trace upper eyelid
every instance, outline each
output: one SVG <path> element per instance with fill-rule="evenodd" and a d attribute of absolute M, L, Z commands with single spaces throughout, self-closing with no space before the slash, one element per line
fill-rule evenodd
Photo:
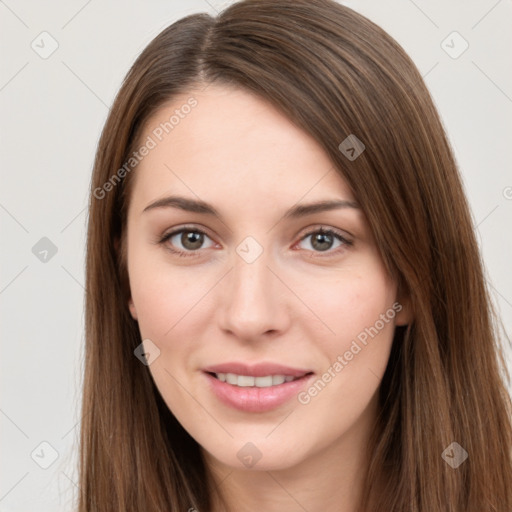
<path fill-rule="evenodd" d="M 214 238 L 211 236 L 206 228 L 194 226 L 181 226 L 183 227 L 173 228 L 165 232 L 161 235 L 160 239 L 168 239 L 182 232 L 187 231 L 194 232 L 194 231 L 202 233 L 209 237 L 213 242 Z"/>

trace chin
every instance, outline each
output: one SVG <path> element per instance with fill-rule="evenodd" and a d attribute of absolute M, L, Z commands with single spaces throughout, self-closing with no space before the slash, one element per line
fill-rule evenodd
<path fill-rule="evenodd" d="M 231 442 L 229 447 L 219 452 L 219 445 L 216 445 L 215 450 L 209 451 L 209 457 L 213 457 L 217 462 L 232 469 L 252 471 L 272 471 L 285 470 L 299 464 L 304 458 L 304 454 L 297 451 L 294 447 L 302 444 L 297 440 L 290 444 L 290 446 L 283 446 L 282 440 L 276 438 L 273 443 L 262 441 L 258 441 L 252 442 L 247 440 Z"/>

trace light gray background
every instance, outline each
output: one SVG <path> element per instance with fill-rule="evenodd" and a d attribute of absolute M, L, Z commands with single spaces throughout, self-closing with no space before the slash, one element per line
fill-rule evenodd
<path fill-rule="evenodd" d="M 0 203 L 2 261 L 0 277 L 2 348 L 0 359 L 2 393 L 0 403 L 1 451 L 0 511 L 68 511 L 78 490 L 75 470 L 82 368 L 84 255 L 87 195 L 95 148 L 110 105 L 126 72 L 138 54 L 164 27 L 189 13 L 206 11 L 214 14 L 224 3 L 220 1 L 158 1 L 82 0 L 45 2 L 0 0 L 2 63 L 0 73 L 0 92 L 2 149 Z M 420 69 L 440 111 L 463 175 L 494 297 L 508 334 L 512 335 L 512 276 L 509 270 L 512 251 L 512 175 L 510 171 L 512 131 L 512 72 L 507 54 L 512 46 L 512 3 L 508 0 L 453 1 L 397 0 L 356 0 L 343 2 L 376 22 L 401 43 Z M 59 251 L 43 263 L 31 250 L 42 237 L 48 237 Z M 51 49 L 51 37 L 59 44 L 57 50 L 45 60 L 37 53 Z M 453 31 L 457 31 L 470 47 L 457 58 L 452 58 L 465 44 Z M 59 456 L 47 470 L 39 466 L 51 462 L 52 448 Z M 46 30 L 52 37 L 39 35 Z"/>

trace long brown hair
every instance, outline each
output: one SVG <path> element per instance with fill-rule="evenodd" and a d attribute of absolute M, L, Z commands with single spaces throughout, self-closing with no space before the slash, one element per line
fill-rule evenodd
<path fill-rule="evenodd" d="M 141 342 L 138 324 L 129 316 L 124 238 L 129 191 L 137 161 L 121 170 L 139 144 L 145 122 L 164 103 L 200 84 L 221 83 L 243 88 L 268 101 L 320 143 L 341 175 L 349 184 L 366 215 L 385 265 L 409 298 L 415 319 L 405 328 L 397 327 L 388 366 L 379 390 L 380 412 L 368 452 L 369 464 L 361 511 L 378 510 L 389 512 L 510 512 L 512 508 L 512 450 L 511 401 L 505 384 L 509 379 L 470 214 L 454 158 L 436 109 L 419 72 L 399 44 L 370 20 L 331 0 L 247 0 L 234 4 L 215 18 L 205 14 L 189 15 L 162 31 L 137 58 L 116 97 L 99 142 L 92 179 L 87 248 L 86 289 L 86 349 L 81 438 L 79 512 L 161 512 L 212 509 L 212 486 L 198 444 L 187 434 L 164 403 L 147 369 L 133 354 Z M 455 441 L 469 454 L 467 460 L 455 469 L 441 455 Z M 353 160 L 339 146 L 349 135 L 355 135 L 366 148 Z M 385 476 L 384 490 L 374 487 Z"/>

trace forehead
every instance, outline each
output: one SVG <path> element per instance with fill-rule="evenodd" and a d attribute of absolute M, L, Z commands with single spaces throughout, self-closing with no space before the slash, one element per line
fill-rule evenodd
<path fill-rule="evenodd" d="M 140 143 L 153 147 L 141 160 L 134 173 L 135 180 L 132 199 L 140 208 L 145 203 L 170 193 L 176 193 L 203 198 L 222 207 L 226 200 L 235 201 L 248 208 L 262 200 L 268 200 L 285 205 L 296 202 L 305 196 L 310 200 L 338 197 L 353 200 L 350 189 L 334 168 L 333 163 L 315 140 L 267 102 L 247 91 L 228 87 L 211 85 L 204 89 L 179 95 L 158 110 L 146 123 Z"/>

